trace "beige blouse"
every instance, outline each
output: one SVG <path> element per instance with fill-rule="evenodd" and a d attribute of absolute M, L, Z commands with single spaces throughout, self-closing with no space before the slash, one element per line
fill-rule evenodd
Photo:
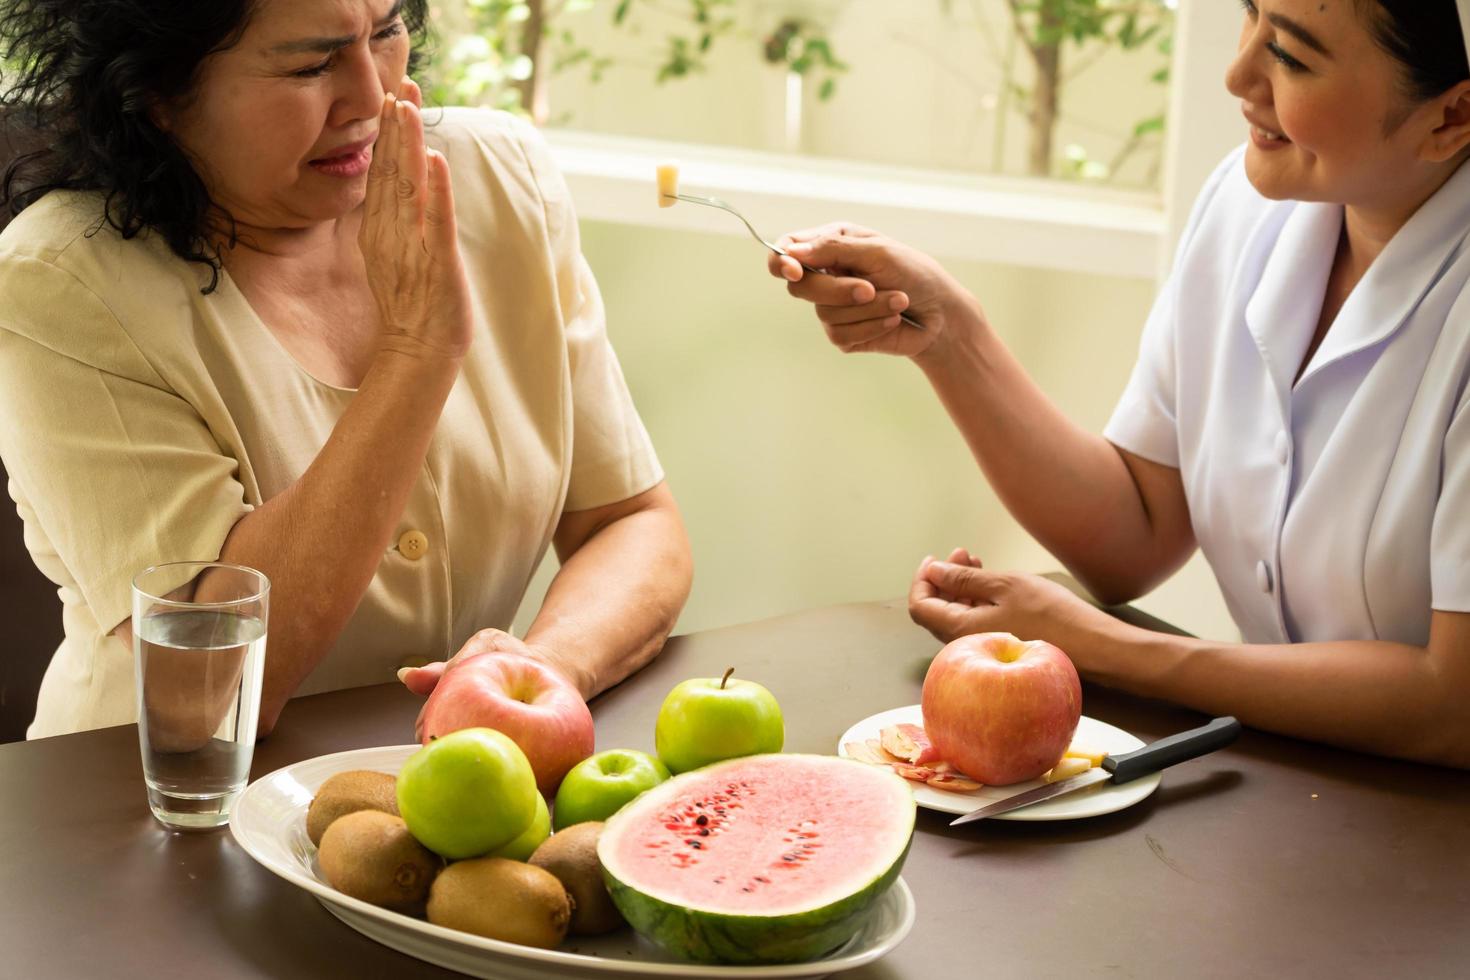
<path fill-rule="evenodd" d="M 176 258 L 156 235 L 125 241 L 101 220 L 98 195 L 54 192 L 22 213 L 0 236 L 0 448 L 33 559 L 60 588 L 66 637 L 47 669 L 30 738 L 130 722 L 136 717 L 132 652 L 110 632 L 131 615 L 130 581 L 139 570 L 156 562 L 215 559 L 238 519 L 292 484 L 312 462 L 355 392 L 318 381 L 301 368 L 260 321 L 227 274 L 211 295 L 201 295 L 205 268 Z M 356 614 L 335 646 L 297 692 L 302 694 L 389 681 L 403 664 L 445 658 L 481 627 L 508 627 L 563 512 L 595 508 L 642 493 L 663 476 L 606 336 L 600 293 L 583 257 L 569 192 L 534 128 L 507 115 L 479 110 L 428 111 L 429 142 L 447 154 L 453 176 L 460 239 L 476 308 L 477 336 L 444 411 L 398 532 Z"/>

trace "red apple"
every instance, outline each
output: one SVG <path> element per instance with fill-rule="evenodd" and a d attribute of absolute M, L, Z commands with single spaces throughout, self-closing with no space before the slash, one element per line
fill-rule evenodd
<path fill-rule="evenodd" d="M 966 635 L 948 644 L 932 661 L 923 684 L 922 711 L 925 729 L 938 753 L 968 776 L 988 785 L 1005 785 L 1037 778 L 1057 763 L 1069 747 L 1081 714 L 1081 685 L 1076 669 L 1062 650 L 1044 641 L 1023 642 L 1007 632 Z"/>
<path fill-rule="evenodd" d="M 487 727 L 504 733 L 519 746 L 531 764 L 540 793 L 553 798 L 564 774 L 594 751 L 594 728 L 590 710 L 574 686 L 546 664 L 523 655 L 496 651 L 462 657 L 450 663 L 427 700 L 422 713 L 422 738 L 424 743 L 464 728 Z"/>

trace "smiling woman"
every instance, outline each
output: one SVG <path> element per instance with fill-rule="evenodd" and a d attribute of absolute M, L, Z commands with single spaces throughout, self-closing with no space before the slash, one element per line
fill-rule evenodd
<path fill-rule="evenodd" d="M 905 355 L 926 374 L 998 495 L 1019 521 L 1104 602 L 1129 602 L 1176 572 L 1197 548 L 1209 561 L 1245 643 L 1223 644 L 1156 634 L 1121 624 L 1049 580 L 985 568 L 965 548 L 921 563 L 912 583 L 910 614 L 941 639 L 997 630 L 1050 641 L 1069 653 L 1083 677 L 1277 731 L 1375 752 L 1470 768 L 1470 477 L 1470 111 L 1470 59 L 1457 0 L 1244 0 L 1239 47 L 1226 81 L 1249 126 L 1249 141 L 1221 163 L 1199 196 L 1171 278 L 1155 302 L 1132 377 L 1102 435 L 1080 430 L 1026 375 L 975 298 L 931 259 L 872 231 L 841 223 L 791 234 L 769 268 L 815 308 L 831 341 L 843 349 Z M 864 277 L 806 277 L 799 263 Z M 896 314 L 907 309 L 927 326 L 921 333 L 901 325 Z"/>
<path fill-rule="evenodd" d="M 598 288 L 583 258 L 568 191 L 536 132 L 504 114 L 447 110 L 427 132 L 409 70 L 426 13 L 424 0 L 14 0 L 0 12 L 0 53 L 20 70 L 0 80 L 0 102 L 46 133 L 49 145 L 6 170 L 0 201 L 20 213 L 0 237 L 0 446 L 35 563 L 61 588 L 67 634 L 43 681 L 32 737 L 133 720 L 129 581 L 138 569 L 163 562 L 218 558 L 265 572 L 273 598 L 260 728 L 268 733 L 289 696 L 382 681 L 460 650 L 521 653 L 546 663 L 589 697 L 654 657 L 689 592 L 690 561 L 681 521 L 607 339 Z M 535 568 L 553 545 L 563 565 L 524 641 L 505 633 Z M 414 691 L 430 691 L 441 667 L 407 672 Z"/>

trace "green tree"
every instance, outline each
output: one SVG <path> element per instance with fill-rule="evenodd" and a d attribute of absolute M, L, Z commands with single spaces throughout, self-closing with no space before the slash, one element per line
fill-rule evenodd
<path fill-rule="evenodd" d="M 463 0 L 459 3 L 442 3 L 435 10 L 434 26 L 442 51 L 428 74 L 429 96 L 441 104 L 458 103 L 486 104 L 526 114 L 541 124 L 549 118 L 545 84 L 552 73 L 586 69 L 595 82 L 618 61 L 578 40 L 571 15 L 606 11 L 616 26 L 651 25 L 661 38 L 655 53 L 654 77 L 661 83 L 704 71 L 707 56 L 719 38 L 740 34 L 735 0 Z M 807 76 L 820 77 L 819 95 L 830 97 L 838 75 L 848 67 L 835 57 L 824 32 L 797 16 L 785 19 L 771 35 L 760 39 L 759 54 L 765 60 Z"/>
<path fill-rule="evenodd" d="M 1166 56 L 1172 49 L 1173 14 L 1162 0 L 1006 0 L 1014 27 L 1033 64 L 1036 79 L 1028 91 L 1023 91 L 1029 101 L 1030 140 L 1028 150 L 1028 169 L 1034 175 L 1052 175 L 1055 171 L 1055 140 L 1061 93 L 1066 80 L 1064 63 L 1069 51 L 1109 44 L 1131 52 L 1152 44 Z M 1140 121 L 1134 128 L 1131 144 L 1163 129 L 1162 115 Z M 1170 74 L 1166 64 L 1151 75 L 1156 82 L 1166 83 Z"/>

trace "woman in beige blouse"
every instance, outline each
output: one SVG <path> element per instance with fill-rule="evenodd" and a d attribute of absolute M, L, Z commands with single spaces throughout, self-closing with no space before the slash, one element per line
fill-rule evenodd
<path fill-rule="evenodd" d="M 67 635 L 44 678 L 31 738 L 134 720 L 129 620 L 130 577 L 150 563 L 216 558 L 261 569 L 274 583 L 261 729 L 268 733 L 290 696 L 403 677 L 418 692 L 432 688 L 437 662 L 467 645 L 524 652 L 550 663 L 590 698 L 656 656 L 688 594 L 692 565 L 680 517 L 605 334 L 601 297 L 581 254 L 570 196 L 534 129 L 506 115 L 461 109 L 420 115 L 418 89 L 406 78 L 412 39 L 424 26 L 425 0 L 213 0 L 207 5 L 121 0 L 90 4 L 87 19 L 60 25 L 36 0 L 13 0 L 0 15 L 0 39 L 25 66 L 2 101 L 40 111 L 52 148 L 17 165 L 0 190 L 21 212 L 0 237 L 0 446 L 35 562 L 60 587 Z M 504 633 L 548 545 L 563 563 L 524 641 Z"/>

